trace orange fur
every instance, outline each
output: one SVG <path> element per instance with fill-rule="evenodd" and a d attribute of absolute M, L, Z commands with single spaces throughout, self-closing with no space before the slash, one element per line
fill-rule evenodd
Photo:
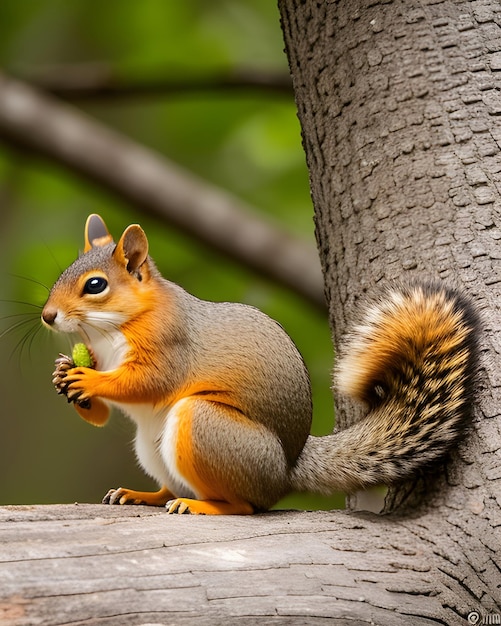
<path fill-rule="evenodd" d="M 148 492 L 131 490 L 122 488 L 110 490 L 103 499 L 103 503 L 116 502 L 121 505 L 130 504 L 140 505 L 141 504 L 153 506 L 164 506 L 174 495 L 165 487 L 163 487 L 155 492 Z"/>
<path fill-rule="evenodd" d="M 193 430 L 194 411 L 200 410 L 200 398 L 193 397 L 186 400 L 176 412 L 178 423 L 176 446 L 176 459 L 177 469 L 200 499 L 177 498 L 168 508 L 169 512 L 188 512 L 196 514 L 252 514 L 254 509 L 251 504 L 231 492 L 228 486 L 215 479 L 214 468 L 210 468 L 210 460 L 205 457 L 204 450 L 195 451 L 194 444 L 195 437 Z M 219 405 L 219 410 L 228 413 L 229 419 L 235 419 L 231 410 L 223 405 Z"/>
<path fill-rule="evenodd" d="M 91 408 L 83 408 L 77 404 L 74 405 L 77 412 L 82 418 L 91 424 L 98 427 L 104 426 L 109 419 L 110 409 L 106 404 L 97 398 L 92 399 Z"/>
<path fill-rule="evenodd" d="M 454 311 L 452 302 L 443 291 L 427 295 L 418 287 L 404 296 L 398 292 L 390 293 L 386 301 L 376 305 L 366 316 L 370 321 L 363 325 L 355 328 L 352 341 L 340 360 L 336 376 L 339 390 L 370 404 L 373 384 L 390 384 L 393 378 L 393 372 L 398 369 L 407 361 L 413 362 L 417 359 L 424 358 L 433 351 L 437 355 L 449 355 L 462 345 L 471 329 L 464 325 L 461 311 Z M 456 362 L 456 366 L 466 361 L 468 356 L 460 352 L 453 358 Z"/>
<path fill-rule="evenodd" d="M 177 431 L 176 454 L 176 461 L 177 467 L 180 473 L 192 488 L 199 498 L 205 500 L 221 500 L 221 494 L 217 490 L 217 485 L 211 486 L 205 478 L 206 470 L 204 460 L 197 457 L 194 452 L 193 444 L 192 417 L 193 405 L 189 402 L 183 404 L 182 408 L 176 411 L 176 413 L 179 423 Z"/>
<path fill-rule="evenodd" d="M 250 515 L 254 513 L 253 507 L 249 503 L 243 502 L 233 503 L 222 501 L 198 500 L 183 498 L 178 498 L 167 504 L 167 511 L 169 514 L 176 513 L 185 513 L 207 515 Z"/>

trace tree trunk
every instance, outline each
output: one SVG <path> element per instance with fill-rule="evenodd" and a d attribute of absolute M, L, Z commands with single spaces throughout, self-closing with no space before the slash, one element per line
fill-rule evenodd
<path fill-rule="evenodd" d="M 415 559 L 426 553 L 427 570 L 421 575 L 400 573 L 402 606 L 410 595 L 422 595 L 422 606 L 428 604 L 425 581 L 435 587 L 441 607 L 453 607 L 463 616 L 478 606 L 486 613 L 501 607 L 501 576 L 499 562 L 501 515 L 501 446 L 500 423 L 501 369 L 498 358 L 501 334 L 499 307 L 501 293 L 500 254 L 501 129 L 498 121 L 501 114 L 501 11 L 498 2 L 435 1 L 431 2 L 340 0 L 336 2 L 305 2 L 301 0 L 280 0 L 279 5 L 310 175 L 318 238 L 334 337 L 338 341 L 367 294 L 377 293 L 377 286 L 392 280 L 440 279 L 467 292 L 477 302 L 485 323 L 481 342 L 484 371 L 479 388 L 474 430 L 444 469 L 418 482 L 390 492 L 387 509 L 400 515 L 418 543 Z M 359 416 L 359 410 L 341 399 L 338 403 L 338 424 L 342 429 Z M 364 537 L 368 551 L 377 539 L 377 532 Z M 383 579 L 374 582 L 384 596 L 386 584 Z M 396 540 L 387 549 L 403 549 Z M 445 619 L 438 609 L 432 618 Z M 348 508 L 357 507 L 353 497 Z"/>

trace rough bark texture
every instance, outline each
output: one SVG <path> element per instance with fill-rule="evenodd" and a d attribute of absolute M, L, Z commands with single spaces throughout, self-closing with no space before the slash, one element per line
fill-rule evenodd
<path fill-rule="evenodd" d="M 501 605 L 501 578 L 499 564 L 501 513 L 501 446 L 500 423 L 501 369 L 499 365 L 501 277 L 500 273 L 501 109 L 501 5 L 497 2 L 429 1 L 373 1 L 305 2 L 298 0 L 280 0 L 280 9 L 309 169 L 316 216 L 317 235 L 324 271 L 334 337 L 338 340 L 368 293 L 377 293 L 377 286 L 390 280 L 441 279 L 466 291 L 478 302 L 485 324 L 482 340 L 483 368 L 474 431 L 446 468 L 420 482 L 418 491 L 408 485 L 390 493 L 388 508 L 407 515 L 411 504 L 419 507 L 420 518 L 407 526 L 429 546 L 428 534 L 434 529 L 434 558 L 429 560 L 437 586 L 455 580 L 459 598 L 479 600 L 487 611 Z M 360 410 L 340 400 L 337 415 L 341 428 L 358 418 Z M 451 604 L 445 593 L 441 601 L 444 606 Z M 440 555 L 446 565 L 435 560 Z"/>
<path fill-rule="evenodd" d="M 461 616 L 476 609 L 487 615 L 480 603 L 464 593 L 463 583 L 448 575 L 438 582 L 435 569 L 452 570 L 460 556 L 456 550 L 437 552 L 438 530 L 424 523 L 339 512 L 278 512 L 252 517 L 210 517 L 168 516 L 162 511 L 146 507 L 113 507 L 101 505 L 62 505 L 58 506 L 8 507 L 0 509 L 0 625 L 12 626 L 105 624 L 109 626 L 188 624 L 321 624 L 327 617 L 332 624 L 424 625 L 465 623 Z M 468 581 L 480 590 L 484 587 L 473 570 Z"/>

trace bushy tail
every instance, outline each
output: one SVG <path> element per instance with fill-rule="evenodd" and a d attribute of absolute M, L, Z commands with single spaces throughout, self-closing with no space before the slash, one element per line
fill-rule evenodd
<path fill-rule="evenodd" d="M 368 308 L 360 324 L 354 328 L 342 350 L 335 376 L 336 386 L 339 392 L 348 394 L 369 405 L 369 413 L 364 419 L 347 429 L 325 437 L 309 437 L 292 474 L 293 489 L 328 493 L 337 489 L 352 491 L 375 484 L 391 484 L 410 477 L 417 470 L 426 467 L 442 458 L 458 440 L 469 423 L 477 368 L 477 342 L 479 331 L 479 321 L 474 307 L 466 298 L 453 290 L 436 284 L 427 284 L 388 290 L 380 300 Z"/>

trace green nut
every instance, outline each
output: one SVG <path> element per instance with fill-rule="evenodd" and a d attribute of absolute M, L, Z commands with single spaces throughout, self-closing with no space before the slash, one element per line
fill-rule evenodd
<path fill-rule="evenodd" d="M 87 367 L 91 368 L 95 365 L 92 357 L 87 347 L 84 343 L 78 343 L 74 345 L 72 352 L 72 357 L 74 365 L 78 367 Z"/>

